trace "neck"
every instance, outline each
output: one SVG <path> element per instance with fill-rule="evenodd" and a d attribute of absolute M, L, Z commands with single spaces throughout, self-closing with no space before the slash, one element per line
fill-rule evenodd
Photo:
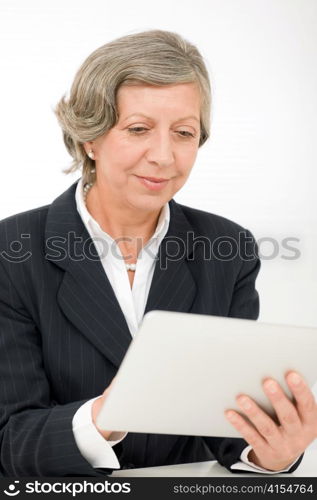
<path fill-rule="evenodd" d="M 133 207 L 126 207 L 121 204 L 109 199 L 108 194 L 106 197 L 96 182 L 87 193 L 86 200 L 87 209 L 103 230 L 109 234 L 113 239 L 126 238 L 133 239 L 138 238 L 142 238 L 144 245 L 151 237 L 155 230 L 159 216 L 160 211 L 150 212 L 145 212 L 138 210 Z"/>

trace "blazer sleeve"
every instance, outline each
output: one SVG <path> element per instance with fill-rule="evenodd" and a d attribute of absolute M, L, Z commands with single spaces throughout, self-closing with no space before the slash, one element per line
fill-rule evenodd
<path fill-rule="evenodd" d="M 241 267 L 235 284 L 228 316 L 238 318 L 251 319 L 256 320 L 259 315 L 259 296 L 255 286 L 255 282 L 260 269 L 260 260 L 258 254 L 258 247 L 252 234 L 247 230 L 241 244 L 240 249 Z M 248 444 L 244 439 L 234 438 L 223 438 L 205 437 L 204 439 L 220 464 L 224 466 L 235 474 L 243 473 L 246 471 L 235 469 L 229 469 L 233 464 L 240 461 L 240 456 L 243 450 Z M 297 469 L 303 457 L 303 454 L 298 460 L 286 473 L 292 472 Z"/>
<path fill-rule="evenodd" d="M 72 429 L 72 419 L 77 410 L 85 401 L 78 401 L 62 405 L 56 403 L 51 393 L 48 379 L 44 369 L 40 334 L 35 324 L 23 307 L 18 294 L 1 262 L 0 265 L 0 391 L 0 459 L 1 473 L 5 476 L 100 476 L 107 472 L 93 469 L 80 453 L 75 441 Z"/>

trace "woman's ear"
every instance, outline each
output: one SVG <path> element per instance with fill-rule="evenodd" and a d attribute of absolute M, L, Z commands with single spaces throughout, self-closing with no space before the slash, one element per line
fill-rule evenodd
<path fill-rule="evenodd" d="M 84 142 L 83 145 L 85 151 L 88 156 L 89 156 L 89 152 L 92 150 L 93 152 L 93 141 L 86 141 L 88 142 Z"/>
<path fill-rule="evenodd" d="M 91 160 L 95 160 L 95 154 L 93 145 L 93 141 L 88 141 L 84 143 L 83 142 L 83 146 L 85 151 L 87 155 Z"/>

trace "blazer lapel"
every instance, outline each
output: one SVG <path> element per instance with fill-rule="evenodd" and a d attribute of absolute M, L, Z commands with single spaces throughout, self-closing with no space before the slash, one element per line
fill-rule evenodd
<path fill-rule="evenodd" d="M 155 309 L 185 312 L 189 311 L 196 295 L 196 286 L 188 265 L 187 260 L 192 253 L 192 240 L 188 237 L 190 233 L 193 233 L 193 229 L 184 214 L 180 206 L 172 199 L 169 204 L 171 213 L 169 229 L 160 246 L 158 257 L 156 264 L 145 312 Z"/>
<path fill-rule="evenodd" d="M 63 279 L 57 297 L 60 307 L 66 316 L 115 366 L 119 366 L 131 341 L 131 335 L 124 316 L 100 260 L 95 247 L 77 211 L 75 197 L 76 183 L 53 202 L 49 209 L 46 227 L 46 258 L 65 271 Z"/>

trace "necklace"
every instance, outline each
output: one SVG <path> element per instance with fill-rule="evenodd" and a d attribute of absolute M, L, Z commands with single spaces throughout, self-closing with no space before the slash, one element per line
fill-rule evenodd
<path fill-rule="evenodd" d="M 85 205 L 86 205 L 86 200 L 88 191 L 90 190 L 93 185 L 93 184 L 91 181 L 90 183 L 86 183 L 83 188 L 83 197 Z M 130 263 L 132 264 L 126 263 L 125 262 L 125 267 L 127 271 L 130 271 L 135 272 L 136 270 L 136 263 Z"/>

